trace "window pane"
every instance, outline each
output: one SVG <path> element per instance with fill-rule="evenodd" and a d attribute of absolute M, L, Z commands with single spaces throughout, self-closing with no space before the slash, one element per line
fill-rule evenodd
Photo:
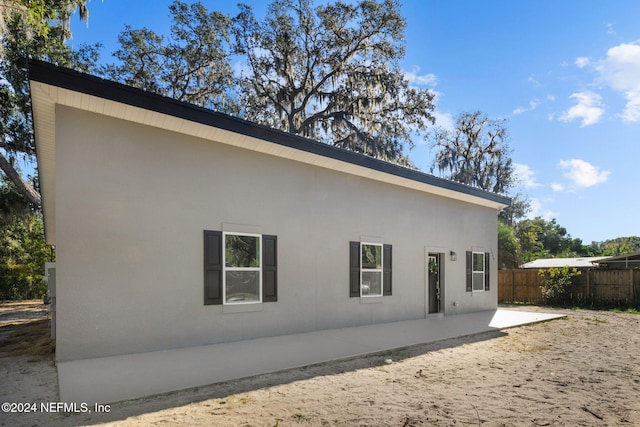
<path fill-rule="evenodd" d="M 226 271 L 226 302 L 260 302 L 259 285 L 259 272 L 255 271 Z"/>
<path fill-rule="evenodd" d="M 473 275 L 473 291 L 483 291 L 484 289 L 484 275 L 483 271 L 478 273 L 474 272 Z"/>
<path fill-rule="evenodd" d="M 473 256 L 473 271 L 484 271 L 484 254 L 482 253 L 474 253 Z"/>
<path fill-rule="evenodd" d="M 362 272 L 362 295 L 382 295 L 382 272 Z"/>
<path fill-rule="evenodd" d="M 260 267 L 260 240 L 258 236 L 251 236 L 233 235 L 227 234 L 225 238 L 225 263 L 226 267 Z"/>
<path fill-rule="evenodd" d="M 382 245 L 371 245 L 363 244 L 362 247 L 362 269 L 382 269 Z"/>

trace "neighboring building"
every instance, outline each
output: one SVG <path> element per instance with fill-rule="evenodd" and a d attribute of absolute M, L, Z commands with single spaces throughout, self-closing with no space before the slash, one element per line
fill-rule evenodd
<path fill-rule="evenodd" d="M 510 204 L 508 198 L 163 97 L 35 60 L 29 65 L 39 172 L 47 243 L 56 246 L 56 361 L 62 362 L 157 351 L 320 330 L 497 309 L 497 212 Z"/>
<path fill-rule="evenodd" d="M 543 258 L 528 262 L 520 266 L 520 268 L 527 269 L 538 269 L 562 267 L 589 268 L 597 267 L 599 261 L 607 257 L 578 257 L 576 258 Z"/>
<path fill-rule="evenodd" d="M 592 268 L 622 269 L 635 268 L 640 268 L 640 253 L 622 255 L 610 257 L 608 256 L 590 257 L 564 258 L 541 258 L 521 265 L 520 268 L 527 269 L 539 269 L 559 267 Z"/>
<path fill-rule="evenodd" d="M 609 257 L 603 259 L 598 262 L 600 268 L 615 269 L 627 269 L 632 268 L 636 269 L 640 268 L 640 252 L 629 254 Z"/>

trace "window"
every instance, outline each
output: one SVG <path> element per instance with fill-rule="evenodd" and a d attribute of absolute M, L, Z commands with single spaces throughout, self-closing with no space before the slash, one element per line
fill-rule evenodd
<path fill-rule="evenodd" d="M 484 291 L 484 274 L 485 270 L 484 259 L 484 253 L 473 252 L 472 262 L 473 266 L 472 276 L 472 291 Z"/>
<path fill-rule="evenodd" d="M 233 304 L 244 304 L 277 301 L 277 237 L 268 235 L 212 231 L 204 231 L 204 305 Z"/>
<path fill-rule="evenodd" d="M 391 287 L 392 281 L 391 274 L 392 256 L 391 245 L 386 245 L 373 243 L 357 242 L 350 242 L 350 297 L 369 297 L 376 296 L 391 295 Z"/>
<path fill-rule="evenodd" d="M 223 299 L 226 304 L 249 303 L 261 302 L 261 236 L 257 235 L 224 233 L 224 274 Z"/>
<path fill-rule="evenodd" d="M 371 244 L 361 243 L 361 296 L 382 296 L 383 272 L 382 264 L 383 254 L 383 248 L 381 244 Z"/>
<path fill-rule="evenodd" d="M 489 253 L 471 251 L 467 251 L 467 292 L 474 292 L 489 291 L 490 289 L 489 272 Z"/>

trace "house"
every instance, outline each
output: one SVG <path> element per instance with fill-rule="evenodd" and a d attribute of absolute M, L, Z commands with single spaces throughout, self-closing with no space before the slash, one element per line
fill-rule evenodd
<path fill-rule="evenodd" d="M 520 268 L 527 269 L 541 269 L 567 266 L 577 268 L 598 268 L 617 269 L 640 268 L 640 253 L 634 253 L 625 255 L 613 256 L 583 257 L 565 258 L 543 258 L 531 261 L 521 265 Z"/>
<path fill-rule="evenodd" d="M 600 268 L 615 269 L 636 269 L 640 268 L 640 252 L 639 252 L 609 257 L 603 259 L 598 262 Z"/>
<path fill-rule="evenodd" d="M 34 60 L 30 64 L 30 80 L 46 241 L 56 247 L 55 289 L 56 351 L 62 399 L 80 394 L 68 389 L 61 365 L 95 359 L 184 349 L 313 331 L 492 310 L 497 308 L 497 212 L 510 204 L 508 198 L 174 100 Z"/>
<path fill-rule="evenodd" d="M 564 267 L 585 268 L 593 268 L 598 266 L 598 262 L 599 262 L 607 257 L 575 257 L 573 258 L 541 258 L 522 264 L 519 268 L 528 269 L 540 269 Z"/>

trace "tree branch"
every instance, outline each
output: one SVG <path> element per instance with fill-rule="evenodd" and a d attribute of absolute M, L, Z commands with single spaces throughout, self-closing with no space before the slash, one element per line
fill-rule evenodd
<path fill-rule="evenodd" d="M 21 175 L 16 170 L 1 151 L 0 153 L 0 168 L 15 185 L 19 192 L 31 203 L 39 210 L 41 207 L 41 197 L 39 193 L 23 179 Z"/>

